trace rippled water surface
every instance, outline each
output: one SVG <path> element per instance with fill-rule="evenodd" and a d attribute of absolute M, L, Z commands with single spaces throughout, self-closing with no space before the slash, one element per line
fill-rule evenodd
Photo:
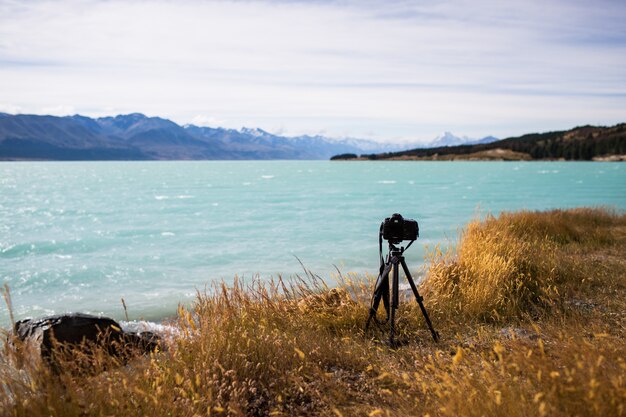
<path fill-rule="evenodd" d="M 217 280 L 231 281 L 236 274 L 245 278 L 302 274 L 299 258 L 308 269 L 331 280 L 336 265 L 341 272 L 376 273 L 378 258 L 378 226 L 383 219 L 396 211 L 419 221 L 421 238 L 407 253 L 408 264 L 418 272 L 427 246 L 455 242 L 459 228 L 478 214 L 524 209 L 541 209 L 606 205 L 626 210 L 626 165 L 618 163 L 535 162 L 316 162 L 287 161 L 239 162 L 5 162 L 0 164 L 0 280 L 10 286 L 16 318 L 68 311 L 101 312 L 119 318 L 123 316 L 120 298 L 125 298 L 131 318 L 157 319 L 174 313 L 178 303 L 191 300 L 196 291 Z M 1 308 L 0 325 L 8 324 L 7 308 Z"/>

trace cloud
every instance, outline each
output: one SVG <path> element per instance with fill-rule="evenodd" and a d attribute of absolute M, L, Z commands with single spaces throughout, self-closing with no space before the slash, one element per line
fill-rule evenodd
<path fill-rule="evenodd" d="M 14 104 L 8 103 L 0 103 L 0 113 L 17 114 L 23 113 L 21 107 Z"/>
<path fill-rule="evenodd" d="M 191 123 L 197 126 L 212 127 L 220 127 L 224 126 L 226 122 L 224 120 L 216 118 L 211 116 L 201 115 L 196 115 L 191 119 Z"/>
<path fill-rule="evenodd" d="M 293 133 L 319 131 L 334 135 L 349 136 L 430 138 L 440 131 L 453 129 L 471 136 L 505 135 L 598 122 L 606 124 L 622 121 L 626 110 L 626 39 L 624 2 L 607 1 L 590 4 L 561 0 L 532 0 L 519 2 L 448 0 L 435 2 L 401 1 L 357 1 L 339 2 L 249 1 L 245 2 L 78 0 L 63 2 L 0 2 L 0 88 L 4 99 L 32 112 L 72 102 L 77 112 L 101 115 L 105 108 L 159 115 L 187 124 L 202 114 L 208 124 L 223 122 L 229 127 L 256 126 L 269 130 L 279 127 Z"/>
<path fill-rule="evenodd" d="M 60 104 L 62 105 L 57 105 L 45 107 L 41 108 L 40 113 L 48 115 L 59 116 L 64 116 L 73 115 L 77 113 L 74 106 Z"/>

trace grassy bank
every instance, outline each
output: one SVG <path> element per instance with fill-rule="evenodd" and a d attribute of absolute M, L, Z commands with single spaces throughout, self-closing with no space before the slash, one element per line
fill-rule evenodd
<path fill-rule="evenodd" d="M 134 415 L 171 416 L 235 415 L 313 415 L 548 416 L 625 415 L 626 392 L 625 303 L 626 271 L 626 216 L 603 210 L 580 209 L 540 213 L 520 212 L 469 223 L 454 253 L 431 253 L 429 274 L 420 288 L 434 325 L 443 338 L 439 343 L 432 342 L 415 302 L 402 302 L 398 320 L 400 331 L 411 343 L 394 350 L 376 340 L 376 334 L 364 335 L 362 329 L 367 315 L 372 288 L 371 279 L 347 278 L 335 289 L 327 289 L 322 281 L 310 278 L 298 282 L 250 283 L 218 288 L 210 294 L 199 294 L 192 309 L 178 311 L 180 334 L 168 341 L 165 350 L 113 368 L 104 355 L 91 358 L 106 371 L 94 375 L 76 371 L 53 376 L 33 355 L 5 344 L 0 361 L 0 414 L 8 416 L 75 416 Z"/>

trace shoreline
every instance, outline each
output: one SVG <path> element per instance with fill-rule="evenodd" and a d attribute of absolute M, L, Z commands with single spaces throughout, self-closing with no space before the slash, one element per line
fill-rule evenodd
<path fill-rule="evenodd" d="M 419 289 L 433 324 L 442 337 L 438 343 L 433 342 L 415 303 L 401 299 L 397 317 L 398 337 L 407 343 L 390 349 L 386 331 L 363 332 L 373 285 L 372 279 L 345 280 L 335 290 L 307 280 L 269 285 L 258 281 L 249 289 L 238 282 L 212 294 L 200 294 L 193 310 L 181 308 L 176 316 L 180 330 L 164 350 L 94 376 L 64 375 L 62 396 L 57 379 L 33 365 L 14 373 L 11 363 L 0 365 L 0 381 L 17 401 L 0 399 L 0 408 L 15 416 L 41 416 L 60 411 L 72 415 L 88 408 L 93 415 L 150 414 L 158 417 L 201 414 L 222 415 L 441 415 L 508 415 L 513 417 L 587 415 L 619 415 L 626 383 L 623 379 L 626 331 L 626 214 L 622 211 L 579 209 L 505 213 L 469 223 L 453 253 L 433 255 L 427 277 Z M 37 382 L 35 387 L 21 382 L 24 377 Z M 9 349 L 7 359 L 17 354 Z"/>
<path fill-rule="evenodd" d="M 482 152 L 474 154 L 461 155 L 457 154 L 439 155 L 435 155 L 427 157 L 409 156 L 390 157 L 378 156 L 375 158 L 370 158 L 361 156 L 354 158 L 340 158 L 330 159 L 333 161 L 370 161 L 374 162 L 395 161 L 448 161 L 493 162 L 503 162 L 501 161 L 512 162 L 520 161 L 529 162 L 626 162 L 626 155 L 607 155 L 594 157 L 590 160 L 571 159 L 569 160 L 562 158 L 556 159 L 550 158 L 540 159 L 536 159 L 527 154 L 522 154 L 514 152 L 497 152 L 505 150 L 499 149 L 495 149 L 492 154 L 486 154 Z"/>

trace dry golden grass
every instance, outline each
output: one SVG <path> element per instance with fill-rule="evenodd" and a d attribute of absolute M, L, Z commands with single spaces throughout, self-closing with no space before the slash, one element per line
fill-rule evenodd
<path fill-rule="evenodd" d="M 563 211 L 514 213 L 471 223 L 462 235 L 455 254 L 433 253 L 428 276 L 421 288 L 435 327 L 443 337 L 440 343 L 433 343 L 414 302 L 402 302 L 397 321 L 402 335 L 411 339 L 410 344 L 394 350 L 362 332 L 372 290 L 372 279 L 348 277 L 332 290 L 314 276 L 287 284 L 280 280 L 270 284 L 237 282 L 230 288 L 221 286 L 199 295 L 192 308 L 178 310 L 179 335 L 169 340 L 163 350 L 121 367 L 99 353 L 81 359 L 92 360 L 101 373 L 70 372 L 54 375 L 27 349 L 4 344 L 0 358 L 0 416 L 188 416 L 225 415 L 502 416 L 621 416 L 626 414 L 626 353 L 624 337 L 626 270 L 626 216 L 605 210 L 580 209 Z M 71 369 L 75 358 L 69 358 L 67 365 Z"/>
<path fill-rule="evenodd" d="M 590 265 L 589 251 L 601 249 L 600 253 L 608 263 L 612 261 L 605 251 L 619 240 L 622 246 L 626 225 L 625 218 L 607 210 L 578 209 L 565 211 L 504 213 L 497 219 L 490 216 L 482 222 L 473 221 L 463 233 L 455 253 L 443 255 L 437 252 L 433 254 L 428 279 L 425 284 L 427 292 L 438 301 L 440 309 L 469 317 L 497 321 L 504 321 L 530 314 L 535 317 L 563 303 L 566 292 L 576 291 L 587 288 L 603 278 L 594 268 L 606 268 L 607 265 Z"/>

